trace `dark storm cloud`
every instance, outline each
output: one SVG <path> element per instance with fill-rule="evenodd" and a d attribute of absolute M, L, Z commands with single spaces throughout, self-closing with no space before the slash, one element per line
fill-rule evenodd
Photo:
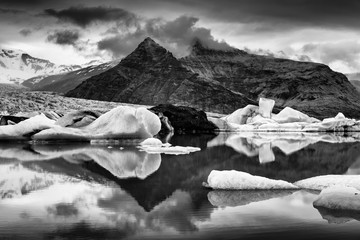
<path fill-rule="evenodd" d="M 222 21 L 246 23 L 262 23 L 266 25 L 272 25 L 272 28 L 287 26 L 298 27 L 304 26 L 327 27 L 360 27 L 359 15 L 360 9 L 360 1 L 356 0 L 344 0 L 340 1 L 330 0 L 245 0 L 232 1 L 234 0 L 200 0 L 196 1 L 186 0 L 178 0 L 176 4 L 192 9 L 210 18 L 215 18 Z"/>
<path fill-rule="evenodd" d="M 29 36 L 32 32 L 30 29 L 23 29 L 18 32 L 25 37 Z"/>
<path fill-rule="evenodd" d="M 58 11 L 54 9 L 48 9 L 44 10 L 44 15 L 51 16 L 56 18 L 62 22 L 69 22 L 84 28 L 92 23 L 97 22 L 120 22 L 128 26 L 129 26 L 137 22 L 137 18 L 136 15 L 125 10 L 120 8 L 102 7 L 71 7 L 66 9 L 60 10 Z"/>
<path fill-rule="evenodd" d="M 98 48 L 101 50 L 107 50 L 111 52 L 115 58 L 126 55 L 131 51 L 135 49 L 138 44 L 147 36 L 154 38 L 176 55 L 185 55 L 193 43 L 195 39 L 200 40 L 205 46 L 216 49 L 230 49 L 231 47 L 225 42 L 216 40 L 212 35 L 210 29 L 195 26 L 199 20 L 198 18 L 187 16 L 182 16 L 172 21 L 167 21 L 160 19 L 153 19 L 147 20 L 143 26 L 139 27 L 133 32 L 129 32 L 124 34 L 120 33 L 114 36 L 103 39 L 98 44 Z"/>
<path fill-rule="evenodd" d="M 50 42 L 52 42 L 61 45 L 73 45 L 73 47 L 76 43 L 78 39 L 79 41 L 80 36 L 79 32 L 76 30 L 59 30 L 47 36 L 47 40 Z"/>
<path fill-rule="evenodd" d="M 25 11 L 16 9 L 12 9 L 0 8 L 0 14 L 13 14 L 13 15 L 17 14 L 21 14 L 25 13 Z"/>

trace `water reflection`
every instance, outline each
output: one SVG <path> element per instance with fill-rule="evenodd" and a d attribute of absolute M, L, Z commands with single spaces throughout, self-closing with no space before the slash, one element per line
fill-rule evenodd
<path fill-rule="evenodd" d="M 216 137 L 210 135 L 188 136 L 175 136 L 169 141 L 174 145 L 200 147 L 202 151 L 184 155 L 148 154 L 129 144 L 122 145 L 94 144 L 0 144 L 0 238 L 49 239 L 87 239 L 155 238 L 198 238 L 202 239 L 231 238 L 242 236 L 278 236 L 280 228 L 284 232 L 283 238 L 289 238 L 296 232 L 306 232 L 329 238 L 336 237 L 354 237 L 360 223 L 358 215 L 344 212 L 340 213 L 322 209 L 316 210 L 312 204 L 319 192 L 295 191 L 210 191 L 201 187 L 211 170 L 229 170 L 234 169 L 256 175 L 293 182 L 302 179 L 320 175 L 335 174 L 355 174 L 359 168 L 360 146 L 354 139 L 336 135 L 270 135 L 258 136 L 222 134 Z M 328 221 L 344 224 L 329 227 Z"/>
<path fill-rule="evenodd" d="M 255 191 L 251 190 L 243 191 L 237 191 L 215 190 L 217 191 L 212 191 L 208 193 L 208 199 L 210 203 L 214 206 L 222 207 L 231 206 L 231 207 L 238 206 L 246 205 L 254 202 L 258 202 L 267 200 L 275 198 L 279 198 L 287 196 L 292 194 L 296 191 L 292 190 L 263 190 Z"/>
<path fill-rule="evenodd" d="M 56 145 L 51 144 L 41 145 L 19 145 L 8 144 L 0 146 L 0 159 L 15 159 L 19 161 L 41 161 L 61 158 L 73 164 L 84 164 L 84 162 L 93 161 L 101 167 L 105 169 L 118 178 L 129 178 L 134 177 L 144 179 L 158 169 L 161 163 L 161 158 L 160 154 L 149 154 L 143 151 L 140 151 L 134 147 L 111 146 L 83 144 L 78 144 L 68 145 L 64 144 Z"/>

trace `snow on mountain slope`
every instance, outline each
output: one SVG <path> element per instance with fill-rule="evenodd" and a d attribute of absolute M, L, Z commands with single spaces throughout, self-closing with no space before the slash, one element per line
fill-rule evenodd
<path fill-rule="evenodd" d="M 20 50 L 12 50 L 0 49 L 0 83 L 15 83 L 20 84 L 25 80 L 33 77 L 41 75 L 45 76 L 55 74 L 64 73 L 82 68 L 78 65 L 58 65 L 46 60 L 33 57 L 26 53 Z"/>
<path fill-rule="evenodd" d="M 32 78 L 28 79 L 21 84 L 33 90 L 46 91 L 50 91 L 54 92 L 65 93 L 69 91 L 74 89 L 84 81 L 89 78 L 93 76 L 97 75 L 117 65 L 120 61 L 114 61 L 100 64 L 100 61 L 95 60 L 83 65 L 85 65 L 84 68 L 79 69 L 65 73 L 58 74 L 46 76 L 39 76 Z"/>

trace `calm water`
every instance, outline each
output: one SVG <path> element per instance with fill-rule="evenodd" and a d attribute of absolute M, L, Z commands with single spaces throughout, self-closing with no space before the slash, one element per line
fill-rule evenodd
<path fill-rule="evenodd" d="M 310 177 L 329 174 L 360 174 L 360 143 L 352 141 L 349 136 L 317 135 L 234 135 L 222 134 L 216 137 L 207 135 L 195 136 L 174 136 L 169 141 L 174 145 L 200 147 L 202 151 L 184 155 L 148 154 L 136 148 L 135 143 L 130 141 L 115 145 L 103 144 L 48 144 L 0 143 L 0 239 L 264 239 L 269 238 L 290 239 L 358 239 L 360 235 L 360 213 L 352 212 L 331 212 L 327 210 L 314 208 L 312 204 L 320 192 L 312 191 L 213 191 L 201 187 L 211 170 L 228 170 L 233 169 L 271 178 L 287 180 L 291 182 Z M 340 141 L 351 141 L 347 143 L 337 143 Z"/>

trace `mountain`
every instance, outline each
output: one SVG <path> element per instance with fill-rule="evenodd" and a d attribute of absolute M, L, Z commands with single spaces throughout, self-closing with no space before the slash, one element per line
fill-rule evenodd
<path fill-rule="evenodd" d="M 259 97 L 266 97 L 274 99 L 278 108 L 289 106 L 315 117 L 322 118 L 335 116 L 339 112 L 343 112 L 346 116 L 360 118 L 360 96 L 344 75 L 333 71 L 327 66 L 322 64 L 289 60 L 251 54 L 241 50 L 233 49 L 227 51 L 210 49 L 202 45 L 199 41 L 195 42 L 191 54 L 185 58 L 177 59 L 169 52 L 147 37 L 130 55 L 125 58 L 116 66 L 83 82 L 75 89 L 65 95 L 72 97 L 153 105 L 161 103 L 170 103 L 195 107 L 214 112 L 229 113 L 248 104 L 254 104 Z"/>
<path fill-rule="evenodd" d="M 110 101 L 152 105 L 163 103 L 170 103 L 182 105 L 188 105 L 208 111 L 230 112 L 241 106 L 254 102 L 243 95 L 227 89 L 218 83 L 204 80 L 185 68 L 180 61 L 173 56 L 170 52 L 156 43 L 151 38 L 146 38 L 132 53 L 125 58 L 116 66 L 98 75 L 89 78 L 73 90 L 68 92 L 66 96 L 72 97 Z"/>
<path fill-rule="evenodd" d="M 360 97 L 356 90 L 347 79 L 345 75 L 332 71 L 328 66 L 321 64 L 309 62 L 302 62 L 265 56 L 250 54 L 240 50 L 228 51 L 222 51 L 205 48 L 200 42 L 196 42 L 192 53 L 187 57 L 180 59 L 184 67 L 200 77 L 209 81 L 216 81 L 226 88 L 233 91 L 241 93 L 252 99 L 257 99 L 260 97 L 265 97 L 275 99 L 277 107 L 281 108 L 287 106 L 294 108 L 315 117 L 322 118 L 334 116 L 339 112 L 343 112 L 346 116 L 360 118 Z"/>
<path fill-rule="evenodd" d="M 65 73 L 52 75 L 48 76 L 40 76 L 34 77 L 24 81 L 22 84 L 23 85 L 33 90 L 44 91 L 49 91 L 61 93 L 65 93 L 77 87 L 80 83 L 89 78 L 95 75 L 97 75 L 115 66 L 119 61 L 113 61 L 115 62 L 110 62 L 97 65 L 90 65 L 86 67 L 73 71 Z M 93 61 L 87 64 L 99 64 Z"/>
<path fill-rule="evenodd" d="M 26 53 L 19 50 L 12 50 L 0 49 L 0 83 L 14 83 L 19 84 L 26 79 L 41 75 L 45 76 L 53 74 L 63 73 L 75 70 L 81 68 L 79 65 L 57 65 L 47 60 L 42 59 L 33 57 Z"/>

